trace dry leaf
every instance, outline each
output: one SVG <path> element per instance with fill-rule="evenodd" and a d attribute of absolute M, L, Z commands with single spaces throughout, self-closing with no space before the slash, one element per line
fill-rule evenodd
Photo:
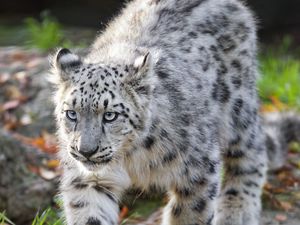
<path fill-rule="evenodd" d="M 265 113 L 276 112 L 279 110 L 272 104 L 263 104 L 262 106 L 261 104 L 260 111 L 260 112 Z"/>
<path fill-rule="evenodd" d="M 19 87 L 17 87 L 13 85 L 6 85 L 5 90 L 5 95 L 10 99 L 17 99 L 21 98 L 22 94 L 18 88 Z"/>
<path fill-rule="evenodd" d="M 127 217 L 129 210 L 127 206 L 123 206 L 119 214 L 119 221 L 121 221 L 125 218 Z"/>
<path fill-rule="evenodd" d="M 11 57 L 12 60 L 20 61 L 24 61 L 26 59 L 26 55 L 25 52 L 19 50 L 17 51 L 13 51 L 10 57 Z"/>
<path fill-rule="evenodd" d="M 39 169 L 40 171 L 39 167 L 32 165 L 27 165 L 27 167 L 29 170 L 30 171 L 34 173 L 35 174 L 39 175 Z"/>
<path fill-rule="evenodd" d="M 279 98 L 275 96 L 271 96 L 269 97 L 273 104 L 277 109 L 282 110 L 287 108 L 287 106 L 278 99 Z"/>
<path fill-rule="evenodd" d="M 289 202 L 284 201 L 280 201 L 281 208 L 285 210 L 286 211 L 288 211 L 292 209 L 293 208 L 291 203 Z"/>
<path fill-rule="evenodd" d="M 26 65 L 27 69 L 31 69 L 35 68 L 41 64 L 42 62 L 43 64 L 43 62 L 42 58 L 35 58 L 33 59 L 28 62 L 27 63 Z"/>
<path fill-rule="evenodd" d="M 277 214 L 275 217 L 276 220 L 280 222 L 285 222 L 287 220 L 287 216 L 283 214 Z"/>
<path fill-rule="evenodd" d="M 8 130 L 10 131 L 15 129 L 20 125 L 18 120 L 16 116 L 12 114 L 11 114 L 6 111 L 3 115 L 4 115 L 4 122 L 3 120 L 4 125 L 4 129 Z M 1 113 L 1 108 L 0 111 Z"/>
<path fill-rule="evenodd" d="M 1 111 L 5 111 L 17 108 L 21 103 L 19 100 L 13 100 L 9 101 L 5 103 L 0 107 L 1 109 Z"/>
<path fill-rule="evenodd" d="M 18 140 L 26 144 L 30 145 L 39 149 L 47 153 L 53 154 L 57 153 L 58 147 L 57 149 L 56 141 L 55 143 L 51 141 L 45 139 L 45 136 L 38 137 L 34 138 L 31 138 L 15 133 L 12 135 Z M 48 138 L 49 137 L 52 135 L 48 134 Z"/>
<path fill-rule="evenodd" d="M 10 76 L 10 74 L 6 72 L 7 73 L 0 74 L 0 84 L 4 84 L 5 83 L 9 80 Z"/>
<path fill-rule="evenodd" d="M 59 160 L 54 159 L 56 160 L 48 160 L 46 164 L 49 169 L 54 169 L 58 168 L 60 164 Z"/>

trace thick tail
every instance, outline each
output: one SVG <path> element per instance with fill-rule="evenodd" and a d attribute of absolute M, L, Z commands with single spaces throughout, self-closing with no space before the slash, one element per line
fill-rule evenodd
<path fill-rule="evenodd" d="M 282 167 L 284 165 L 287 155 L 288 144 L 293 141 L 300 142 L 300 115 L 292 112 L 285 113 L 270 113 L 263 115 L 263 128 L 266 134 L 266 144 L 268 153 L 269 161 L 269 169 L 272 170 Z"/>

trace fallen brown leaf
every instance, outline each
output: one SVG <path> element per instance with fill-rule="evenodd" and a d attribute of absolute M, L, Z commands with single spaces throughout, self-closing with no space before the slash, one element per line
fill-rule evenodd
<path fill-rule="evenodd" d="M 129 210 L 127 206 L 123 206 L 121 209 L 120 213 L 119 214 L 119 221 L 121 221 L 127 217 Z"/>
<path fill-rule="evenodd" d="M 4 84 L 5 83 L 9 80 L 10 76 L 10 74 L 8 73 L 2 73 L 4 74 L 0 74 L 0 84 Z"/>
<path fill-rule="evenodd" d="M 275 217 L 276 220 L 280 222 L 285 222 L 287 220 L 287 216 L 283 214 L 277 214 Z"/>
<path fill-rule="evenodd" d="M 284 201 L 280 201 L 281 207 L 283 209 L 286 211 L 290 211 L 293 207 L 291 203 L 289 202 Z"/>
<path fill-rule="evenodd" d="M 30 145 L 39 149 L 47 153 L 53 154 L 57 153 L 57 149 L 58 150 L 56 142 L 50 141 L 46 139 L 45 140 L 46 135 L 34 138 L 27 137 L 17 133 L 14 133 L 13 136 L 18 140 L 26 144 Z M 50 136 L 50 134 L 47 135 Z"/>
<path fill-rule="evenodd" d="M 5 103 L 1 106 L 0 107 L 1 111 L 5 111 L 17 108 L 21 103 L 21 101 L 19 100 L 12 100 L 10 101 L 9 101 Z"/>
<path fill-rule="evenodd" d="M 57 159 L 53 160 L 49 160 L 47 161 L 46 166 L 50 169 L 54 169 L 58 168 L 60 164 L 59 160 L 55 160 Z"/>

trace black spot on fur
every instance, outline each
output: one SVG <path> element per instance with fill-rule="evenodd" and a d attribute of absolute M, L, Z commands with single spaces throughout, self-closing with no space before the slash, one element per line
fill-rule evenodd
<path fill-rule="evenodd" d="M 105 99 L 103 104 L 105 109 L 106 107 L 107 109 L 108 103 L 108 99 Z"/>
<path fill-rule="evenodd" d="M 234 103 L 232 111 L 232 118 L 235 125 L 239 128 L 243 130 L 247 129 L 251 124 L 254 124 L 257 118 L 257 112 L 256 108 L 253 108 L 248 104 L 244 102 L 241 99 L 237 99 Z"/>
<path fill-rule="evenodd" d="M 259 186 L 256 182 L 249 180 L 245 182 L 244 181 L 245 186 L 250 187 L 257 187 L 258 189 Z"/>
<path fill-rule="evenodd" d="M 221 63 L 218 69 L 217 68 L 217 72 L 218 76 L 224 76 L 228 71 L 228 70 L 224 63 Z"/>
<path fill-rule="evenodd" d="M 129 118 L 129 122 L 133 127 L 133 128 L 137 129 L 138 128 L 136 124 L 130 119 Z"/>
<path fill-rule="evenodd" d="M 192 1 L 187 4 L 186 4 L 181 8 L 180 12 L 186 14 L 190 14 L 194 8 L 196 8 L 204 2 L 208 0 L 194 0 L 196 1 Z M 180 0 L 179 2 L 175 2 L 179 5 L 179 4 L 182 5 L 182 3 Z M 177 8 L 179 7 L 178 5 Z"/>
<path fill-rule="evenodd" d="M 135 89 L 135 91 L 139 94 L 145 95 L 149 95 L 150 93 L 150 86 L 141 86 Z"/>
<path fill-rule="evenodd" d="M 114 93 L 111 91 L 109 91 L 110 94 L 112 99 L 116 98 L 115 97 Z"/>
<path fill-rule="evenodd" d="M 268 150 L 268 152 L 274 152 L 274 151 L 276 148 L 276 146 L 272 138 L 268 135 L 266 135 L 266 146 Z"/>
<path fill-rule="evenodd" d="M 214 184 L 211 184 L 208 190 L 208 195 L 209 199 L 213 200 L 213 199 L 217 197 L 218 185 L 217 183 L 212 183 Z"/>
<path fill-rule="evenodd" d="M 157 70 L 156 72 L 159 78 L 161 79 L 165 79 L 169 77 L 169 74 L 166 72 L 162 70 Z"/>
<path fill-rule="evenodd" d="M 192 31 L 188 33 L 188 36 L 191 38 L 197 38 L 198 36 L 196 32 Z"/>
<path fill-rule="evenodd" d="M 243 192 L 247 195 L 250 195 L 250 192 L 248 190 L 244 189 L 243 188 Z"/>
<path fill-rule="evenodd" d="M 169 137 L 168 133 L 165 129 L 161 129 L 160 134 L 161 137 L 164 138 L 168 138 Z"/>
<path fill-rule="evenodd" d="M 237 38 L 242 42 L 246 41 L 248 38 L 249 34 L 251 31 L 249 27 L 248 27 L 243 23 L 239 23 L 235 29 L 234 28 L 234 33 Z"/>
<path fill-rule="evenodd" d="M 176 159 L 177 157 L 177 153 L 174 151 L 170 151 L 172 152 L 169 152 L 163 156 L 163 160 L 162 158 L 163 163 L 170 163 Z"/>
<path fill-rule="evenodd" d="M 172 207 L 172 211 L 171 211 L 174 217 L 179 217 L 181 215 L 182 211 L 182 207 L 178 205 L 176 205 Z"/>
<path fill-rule="evenodd" d="M 203 164 L 204 162 L 205 167 L 209 173 L 214 174 L 212 173 L 216 173 L 216 167 L 218 164 L 219 163 L 210 159 L 206 156 L 203 156 L 202 159 Z"/>
<path fill-rule="evenodd" d="M 233 149 L 232 151 L 232 149 L 228 149 L 226 153 L 226 157 L 228 158 L 235 159 L 239 159 L 244 157 L 245 155 L 246 154 L 242 151 L 237 149 Z"/>
<path fill-rule="evenodd" d="M 195 175 L 191 177 L 190 180 L 191 184 L 195 185 L 199 185 L 201 186 L 207 184 L 207 179 L 202 177 L 203 176 L 197 175 Z"/>
<path fill-rule="evenodd" d="M 235 100 L 233 104 L 233 109 L 232 107 L 233 113 L 234 115 L 239 116 L 240 114 L 244 103 L 242 99 L 239 98 Z"/>
<path fill-rule="evenodd" d="M 239 9 L 239 8 L 236 4 L 232 3 L 229 3 L 225 5 L 225 7 L 228 11 L 232 13 L 238 11 Z"/>
<path fill-rule="evenodd" d="M 194 203 L 192 207 L 192 210 L 198 212 L 198 213 L 202 213 L 203 211 L 206 207 L 206 203 L 204 199 L 201 198 L 196 201 Z"/>
<path fill-rule="evenodd" d="M 150 149 L 153 145 L 155 141 L 155 138 L 153 136 L 149 136 L 147 137 L 146 137 L 143 143 L 145 148 Z"/>
<path fill-rule="evenodd" d="M 225 195 L 228 195 L 237 196 L 239 193 L 236 189 L 232 188 L 228 190 L 225 192 Z"/>
<path fill-rule="evenodd" d="M 71 181 L 71 186 L 74 186 L 75 189 L 82 189 L 88 187 L 88 185 L 84 183 L 83 182 L 80 178 L 75 178 L 75 179 Z"/>
<path fill-rule="evenodd" d="M 75 108 L 77 100 L 76 99 L 75 97 L 72 102 L 72 106 Z"/>
<path fill-rule="evenodd" d="M 183 125 L 184 126 L 189 126 L 192 118 L 190 117 L 192 116 L 186 113 L 181 115 L 180 116 L 179 120 Z"/>
<path fill-rule="evenodd" d="M 198 168 L 202 165 L 202 161 L 201 163 L 200 159 L 197 158 L 192 155 L 190 155 L 188 159 L 187 165 L 188 164 L 191 166 Z"/>
<path fill-rule="evenodd" d="M 242 66 L 239 60 L 237 59 L 236 59 L 231 62 L 231 66 L 237 70 L 237 71 L 241 72 L 242 68 Z"/>
<path fill-rule="evenodd" d="M 184 139 L 188 137 L 188 132 L 184 129 L 180 129 L 179 131 L 179 135 Z M 186 145 L 186 147 L 187 147 L 187 146 Z"/>
<path fill-rule="evenodd" d="M 217 78 L 217 80 L 213 85 L 213 87 L 212 96 L 215 101 L 220 101 L 218 102 L 224 103 L 228 102 L 231 94 L 228 86 L 222 78 Z"/>
<path fill-rule="evenodd" d="M 227 35 L 222 35 L 217 39 L 218 45 L 224 52 L 229 52 L 236 48 L 236 45 L 234 41 L 231 36 Z"/>
<path fill-rule="evenodd" d="M 244 169 L 236 165 L 226 165 L 226 166 L 225 170 L 226 169 L 225 173 L 227 174 L 227 173 L 234 176 L 238 176 L 253 175 L 257 174 L 260 178 L 261 177 L 263 176 L 259 170 L 257 169 L 259 168 L 252 167 L 248 169 Z"/>
<path fill-rule="evenodd" d="M 178 196 L 186 198 L 193 194 L 192 190 L 189 188 L 188 187 L 180 188 L 177 187 L 175 190 L 175 191 Z"/>
<path fill-rule="evenodd" d="M 240 76 L 232 76 L 231 78 L 231 82 L 236 89 L 239 89 L 240 88 L 242 84 L 242 80 Z"/>

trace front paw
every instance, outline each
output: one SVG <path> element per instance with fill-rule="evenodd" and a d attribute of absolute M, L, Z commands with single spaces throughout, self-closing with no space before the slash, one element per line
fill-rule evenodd
<path fill-rule="evenodd" d="M 215 225 L 259 225 L 259 218 L 256 213 L 255 213 L 249 209 L 248 210 L 239 207 L 233 208 L 228 207 L 228 208 L 219 209 L 215 218 Z"/>

